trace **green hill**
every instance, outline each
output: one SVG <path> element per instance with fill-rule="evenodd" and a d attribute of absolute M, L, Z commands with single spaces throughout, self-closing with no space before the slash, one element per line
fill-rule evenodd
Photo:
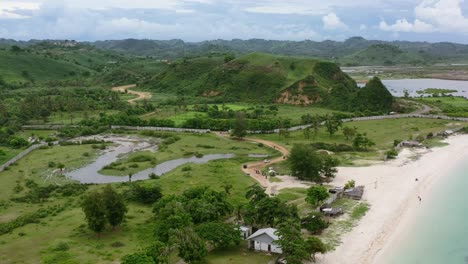
<path fill-rule="evenodd" d="M 352 65 L 366 65 L 371 66 L 375 65 L 380 66 L 384 65 L 388 66 L 393 65 L 420 65 L 429 63 L 431 60 L 430 56 L 423 51 L 419 52 L 405 51 L 396 46 L 388 44 L 376 44 L 369 47 L 363 50 L 348 56 L 346 56 L 340 60 L 343 64 L 351 66 Z"/>
<path fill-rule="evenodd" d="M 25 51 L 17 52 L 13 52 L 9 50 L 0 50 L 0 75 L 6 82 L 11 83 L 34 81 L 57 80 L 69 79 L 74 78 L 79 75 L 88 70 L 87 68 L 65 61 L 57 60 Z"/>
<path fill-rule="evenodd" d="M 174 93 L 186 96 L 201 97 L 217 99 L 227 102 L 252 102 L 279 103 L 299 105 L 309 105 L 314 104 L 341 110 L 351 110 L 361 108 L 354 105 L 359 89 L 354 81 L 334 63 L 311 59 L 281 56 L 259 53 L 252 53 L 226 62 L 224 57 L 205 57 L 182 60 L 174 63 L 164 71 L 150 80 L 140 84 L 145 88 L 159 92 Z"/>
<path fill-rule="evenodd" d="M 76 42 L 65 41 L 61 42 L 41 42 L 27 47 L 11 46 L 0 48 L 0 78 L 8 84 L 15 85 L 30 83 L 42 84 L 46 82 L 49 83 L 70 85 L 71 82 L 62 82 L 70 80 L 81 80 L 77 84 L 83 84 L 82 80 L 87 80 L 88 84 L 101 85 L 111 85 L 135 83 L 151 77 L 156 73 L 160 72 L 167 67 L 167 63 L 157 60 L 149 58 L 143 58 L 126 55 L 118 54 L 114 52 L 102 50 L 86 44 L 81 44 Z"/>

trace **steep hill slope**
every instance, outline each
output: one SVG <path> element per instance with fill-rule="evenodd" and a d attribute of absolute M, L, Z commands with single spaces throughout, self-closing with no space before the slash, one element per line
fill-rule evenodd
<path fill-rule="evenodd" d="M 337 108 L 348 108 L 351 100 L 358 89 L 356 83 L 335 64 L 311 59 L 270 55 L 261 53 L 252 53 L 227 62 L 221 57 L 188 59 L 177 62 L 172 65 L 165 71 L 142 85 L 148 88 L 161 92 L 171 92 L 186 95 L 222 98 L 225 101 L 241 101 L 295 104 L 320 104 Z"/>
<path fill-rule="evenodd" d="M 12 82 L 12 83 L 33 81 L 56 80 L 60 80 L 73 78 L 89 70 L 89 69 L 63 60 L 59 60 L 23 51 L 24 52 L 12 52 L 8 50 L 0 50 L 0 76 L 7 82 Z"/>

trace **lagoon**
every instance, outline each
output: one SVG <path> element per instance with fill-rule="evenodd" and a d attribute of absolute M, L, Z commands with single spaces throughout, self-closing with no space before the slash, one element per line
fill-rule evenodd
<path fill-rule="evenodd" d="M 404 91 L 407 90 L 411 97 L 420 97 L 421 95 L 416 92 L 421 91 L 428 88 L 451 89 L 459 91 L 451 95 L 458 96 L 462 96 L 468 99 L 468 81 L 447 80 L 437 79 L 399 79 L 397 80 L 381 80 L 384 84 L 392 94 L 392 95 L 400 97 L 404 96 Z"/>

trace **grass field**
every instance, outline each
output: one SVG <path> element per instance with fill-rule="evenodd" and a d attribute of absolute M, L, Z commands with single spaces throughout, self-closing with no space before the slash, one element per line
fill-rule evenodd
<path fill-rule="evenodd" d="M 426 135 L 431 132 L 434 133 L 467 125 L 465 123 L 434 119 L 428 119 L 411 118 L 407 119 L 395 119 L 364 121 L 360 121 L 345 123 L 342 126 L 356 127 L 360 133 L 366 133 L 369 138 L 377 144 L 369 152 L 346 152 L 338 153 L 338 157 L 347 165 L 353 165 L 353 160 L 366 159 L 379 159 L 383 158 L 382 150 L 387 150 L 393 147 L 393 140 L 407 140 L 411 138 L 415 138 L 419 135 Z M 314 140 L 312 134 L 310 140 L 304 137 L 303 131 L 292 132 L 289 138 L 280 137 L 278 134 L 260 135 L 256 135 L 256 137 L 273 141 L 284 145 L 290 150 L 294 144 L 306 144 L 316 142 L 322 142 L 334 144 L 343 144 L 352 145 L 352 140 L 347 140 L 340 130 L 335 135 L 331 136 L 326 132 L 325 128 L 322 127 Z"/>
<path fill-rule="evenodd" d="M 260 147 L 256 144 L 251 142 L 245 141 L 232 140 L 211 134 L 177 134 L 181 139 L 156 152 L 147 151 L 135 152 L 125 156 L 120 160 L 123 164 L 118 167 L 124 166 L 126 170 L 106 169 L 99 171 L 105 175 L 109 175 L 126 176 L 130 173 L 134 173 L 149 168 L 166 161 L 186 157 L 191 157 L 195 155 L 220 154 L 235 154 L 239 158 L 246 158 L 248 154 L 267 154 L 272 156 L 279 155 L 279 152 L 267 147 Z M 145 161 L 141 162 L 135 162 L 131 160 L 143 156 Z M 131 168 L 137 163 L 138 168 Z"/>
<path fill-rule="evenodd" d="M 463 117 L 468 117 L 468 99 L 461 97 L 455 97 L 450 96 L 446 97 L 427 97 L 418 99 L 418 101 L 434 106 L 440 109 L 442 113 L 446 114 L 450 116 Z"/>
<path fill-rule="evenodd" d="M 7 171 L 0 173 L 0 224 L 10 221 L 43 208 L 59 206 L 62 210 L 40 219 L 38 223 L 30 224 L 15 229 L 11 232 L 0 236 L 0 263 L 71 263 L 112 263 L 118 261 L 123 255 L 134 252 L 147 246 L 153 240 L 153 227 L 151 223 L 152 207 L 130 203 L 128 216 L 124 225 L 115 231 L 107 230 L 99 238 L 86 228 L 83 212 L 80 207 L 81 196 L 63 197 L 52 197 L 39 203 L 31 203 L 17 202 L 10 199 L 27 194 L 26 180 L 31 179 L 40 185 L 55 182 L 62 184 L 69 181 L 60 176 L 49 177 L 55 168 L 48 167 L 51 161 L 65 164 L 68 169 L 77 168 L 91 161 L 99 153 L 90 144 L 79 146 L 58 146 L 46 149 L 36 150 L 13 166 Z M 211 135 L 182 135 L 182 139 L 168 147 L 160 156 L 160 160 L 177 158 L 185 152 L 195 150 L 206 153 L 214 152 L 219 153 L 228 152 L 240 154 L 234 159 L 214 161 L 205 164 L 193 164 L 182 166 L 158 179 L 145 181 L 142 184 L 157 184 L 161 186 L 164 195 L 178 194 L 191 187 L 205 185 L 217 190 L 224 190 L 223 186 L 230 183 L 233 187 L 228 199 L 235 205 L 245 201 L 244 195 L 247 188 L 256 182 L 251 178 L 243 174 L 240 168 L 245 162 L 254 161 L 241 153 L 272 153 L 270 149 L 246 142 L 239 142 Z M 216 251 L 209 254 L 208 263 L 268 263 L 273 257 L 244 250 L 244 246 L 223 251 Z M 113 184 L 121 193 L 128 188 L 128 184 Z M 70 247 L 64 251 L 58 250 L 56 246 L 65 243 Z M 195 146 L 202 143 L 206 144 L 205 148 Z M 90 189 L 101 188 L 101 186 L 93 185 Z M 216 148 L 206 148 L 210 144 Z M 19 185 L 22 190 L 17 190 Z"/>

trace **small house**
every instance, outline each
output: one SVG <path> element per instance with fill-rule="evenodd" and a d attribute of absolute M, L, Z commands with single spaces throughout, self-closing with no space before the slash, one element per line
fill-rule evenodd
<path fill-rule="evenodd" d="M 257 251 L 260 251 L 272 253 L 276 253 L 281 254 L 282 250 L 280 246 L 275 242 L 279 240 L 279 238 L 276 234 L 277 229 L 271 228 L 264 228 L 258 230 L 246 239 L 249 240 L 249 248 L 253 249 Z"/>
<path fill-rule="evenodd" d="M 442 132 L 442 135 L 446 137 L 447 137 L 454 134 L 454 131 L 452 130 L 444 130 L 446 131 Z"/>
<path fill-rule="evenodd" d="M 251 234 L 252 236 L 252 227 L 250 226 L 240 225 L 239 228 L 242 239 L 246 240 Z"/>
<path fill-rule="evenodd" d="M 359 200 L 361 199 L 364 193 L 364 186 L 359 186 L 345 190 L 343 194 L 344 196 L 352 199 Z"/>
<path fill-rule="evenodd" d="M 407 147 L 414 148 L 423 147 L 423 144 L 417 141 L 404 141 L 400 143 L 400 146 L 403 147 Z"/>
<path fill-rule="evenodd" d="M 333 217 L 343 214 L 343 210 L 342 208 L 338 208 L 328 207 L 329 208 L 325 208 L 321 209 L 321 211 L 324 215 L 328 216 Z"/>

